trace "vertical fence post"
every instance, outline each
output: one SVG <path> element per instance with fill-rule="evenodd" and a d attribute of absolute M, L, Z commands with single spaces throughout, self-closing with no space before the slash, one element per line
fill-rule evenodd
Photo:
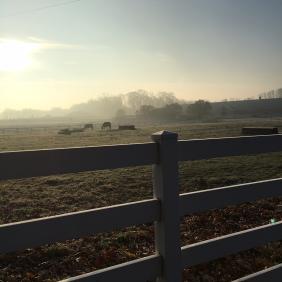
<path fill-rule="evenodd" d="M 178 134 L 176 133 L 165 131 L 160 131 L 152 135 L 152 140 L 158 143 L 159 151 L 159 159 L 157 164 L 153 165 L 153 175 L 154 197 L 159 199 L 161 203 L 161 220 L 155 223 L 155 238 L 156 250 L 162 257 L 162 276 L 157 279 L 158 282 L 182 282 L 182 277 L 180 239 L 179 197 L 178 180 Z"/>

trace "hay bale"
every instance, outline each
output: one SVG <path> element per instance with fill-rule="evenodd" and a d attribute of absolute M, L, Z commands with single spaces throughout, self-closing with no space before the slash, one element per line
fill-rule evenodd
<path fill-rule="evenodd" d="M 71 133 L 77 133 L 84 132 L 84 128 L 73 128 L 71 131 Z"/>
<path fill-rule="evenodd" d="M 59 130 L 58 133 L 59 134 L 69 135 L 73 132 L 68 128 L 64 128 L 66 129 Z"/>
<path fill-rule="evenodd" d="M 276 127 L 243 127 L 241 131 L 241 134 L 244 135 L 265 135 L 278 134 L 278 128 Z"/>
<path fill-rule="evenodd" d="M 118 130 L 135 130 L 135 128 L 136 130 L 135 125 L 119 125 Z"/>

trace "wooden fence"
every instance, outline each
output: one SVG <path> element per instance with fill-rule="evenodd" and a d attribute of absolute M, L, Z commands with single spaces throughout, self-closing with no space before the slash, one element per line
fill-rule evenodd
<path fill-rule="evenodd" d="M 0 226 L 0 253 L 12 252 L 65 240 L 86 236 L 139 224 L 155 222 L 155 238 L 156 254 L 68 279 L 62 281 L 77 281 L 82 282 L 95 281 L 99 282 L 116 281 L 144 282 L 150 280 L 165 282 L 181 282 L 183 269 L 268 243 L 282 239 L 282 221 L 254 228 L 181 247 L 180 242 L 180 217 L 189 214 L 270 197 L 282 196 L 282 178 L 237 185 L 183 194 L 179 195 L 178 186 L 178 162 L 182 161 L 206 159 L 218 157 L 233 156 L 274 152 L 282 151 L 282 135 L 219 138 L 177 141 L 177 133 L 162 131 L 152 135 L 153 142 L 137 144 L 27 151 L 11 152 L 0 152 L 0 180 L 23 178 L 58 174 L 146 165 L 153 165 L 154 199 L 147 200 L 59 215 L 13 223 L 5 224 Z M 264 281 L 281 282 L 282 272 L 282 264 L 237 280 L 238 281 Z"/>

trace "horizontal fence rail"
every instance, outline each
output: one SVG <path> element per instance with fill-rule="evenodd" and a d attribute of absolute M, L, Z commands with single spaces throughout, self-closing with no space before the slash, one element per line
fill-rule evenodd
<path fill-rule="evenodd" d="M 72 173 L 108 169 L 112 169 L 131 166 L 149 165 L 157 162 L 157 145 L 154 143 L 146 143 L 142 144 L 115 145 L 111 146 L 85 147 L 58 149 L 50 149 L 26 151 L 4 152 L 0 152 L 0 180 L 44 176 L 55 174 Z"/>
<path fill-rule="evenodd" d="M 280 240 L 282 235 L 282 221 L 275 223 L 262 226 L 246 230 L 223 236 L 182 247 L 182 258 L 183 268 L 203 263 L 226 256 L 232 254 L 242 251 L 257 247 L 270 242 Z"/>
<path fill-rule="evenodd" d="M 45 176 L 56 174 L 73 173 L 98 170 L 119 168 L 131 166 L 137 166 L 154 164 L 159 161 L 157 144 L 152 142 L 150 143 L 100 146 L 88 147 L 80 147 L 56 149 L 30 150 L 22 151 L 0 152 L 0 180 Z M 279 135 L 263 136 L 228 137 L 224 138 L 196 139 L 184 141 L 178 141 L 178 161 L 198 160 L 221 157 L 251 154 L 268 153 L 282 151 L 282 135 L 278 134 Z"/>
<path fill-rule="evenodd" d="M 0 153 L 0 180 L 4 180 L 108 169 L 112 169 L 132 166 L 153 165 L 153 176 L 154 198 L 147 200 L 95 209 L 88 210 L 0 225 L 0 253 L 6 253 L 71 239 L 94 235 L 101 232 L 106 232 L 135 225 L 155 222 L 156 251 L 155 255 L 128 262 L 63 280 L 84 282 L 93 281 L 105 282 L 110 281 L 134 281 L 138 282 L 154 280 L 158 277 L 158 282 L 180 282 L 183 268 L 206 262 L 271 242 L 282 239 L 282 222 L 262 226 L 189 245 L 180 247 L 179 217 L 197 212 L 201 212 L 265 198 L 282 196 L 282 178 L 229 186 L 178 195 L 178 161 L 189 161 L 213 158 L 277 152 L 282 150 L 282 135 L 236 137 L 201 139 L 182 141 L 177 141 L 177 134 L 164 131 L 153 134 L 153 142 L 140 144 L 117 145 L 109 146 L 5 152 Z M 266 278 L 276 282 L 276 277 L 281 274 L 281 265 L 243 278 L 237 281 L 262 281 Z"/>
<path fill-rule="evenodd" d="M 275 135 L 269 135 L 236 137 L 214 138 L 202 139 L 182 140 L 178 142 L 179 146 L 178 158 L 180 161 L 197 160 L 222 157 L 235 156 L 257 154 L 277 152 L 282 151 L 282 134 L 277 134 Z"/>
<path fill-rule="evenodd" d="M 94 235 L 101 232 L 105 232 L 134 225 L 148 223 L 159 220 L 160 216 L 160 209 L 159 202 L 153 199 L 108 207 L 76 212 L 60 215 L 15 223 L 0 225 L 0 253 L 10 252 L 38 246 L 81 237 L 86 236 Z"/>
<path fill-rule="evenodd" d="M 210 189 L 196 192 L 185 193 L 180 195 L 180 215 L 182 216 L 193 213 L 206 211 L 213 209 L 223 208 L 227 206 L 249 202 L 271 197 L 277 197 L 282 196 L 282 178 L 255 182 Z"/>
<path fill-rule="evenodd" d="M 140 282 L 151 281 L 161 274 L 161 257 L 157 255 L 154 255 L 139 259 L 110 267 L 100 270 L 78 276 L 66 279 L 59 282 L 91 282 L 95 281 L 100 282 L 119 281 L 126 282 Z"/>
<path fill-rule="evenodd" d="M 282 278 L 282 264 L 281 264 L 274 266 L 250 275 L 244 277 L 233 281 L 234 282 L 267 282 L 265 281 L 274 282 L 281 282 Z"/>

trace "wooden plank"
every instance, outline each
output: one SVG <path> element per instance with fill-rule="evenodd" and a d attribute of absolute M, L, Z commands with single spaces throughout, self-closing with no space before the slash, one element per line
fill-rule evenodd
<path fill-rule="evenodd" d="M 265 281 L 274 282 L 281 282 L 282 278 L 282 264 L 278 264 L 278 265 L 268 268 L 250 275 L 244 277 L 233 281 L 234 282 L 267 282 Z"/>
<path fill-rule="evenodd" d="M 277 197 L 282 196 L 282 178 L 277 178 L 279 179 L 274 179 L 243 184 L 228 186 L 219 188 L 211 189 L 195 192 L 186 193 L 180 195 L 180 215 L 183 216 L 191 213 L 200 212 L 206 211 L 212 209 L 223 208 L 230 205 L 240 204 L 241 203 L 254 201 L 265 198 L 270 197 Z"/>
<path fill-rule="evenodd" d="M 155 223 L 155 241 L 156 251 L 162 256 L 163 262 L 161 277 L 158 277 L 157 282 L 181 282 L 182 280 L 180 237 L 179 197 L 178 176 L 177 143 L 178 135 L 175 133 L 163 131 L 152 134 L 153 141 L 157 142 L 159 146 L 159 162 L 153 166 L 153 177 L 154 197 L 160 200 L 161 212 L 161 219 Z"/>
<path fill-rule="evenodd" d="M 200 139 L 195 139 L 184 141 L 179 141 L 179 148 L 178 157 L 180 161 L 197 160 L 213 158 L 254 154 L 266 153 L 282 151 L 282 134 L 276 134 L 274 135 L 268 135 L 237 137 L 216 138 Z"/>
<path fill-rule="evenodd" d="M 93 235 L 101 232 L 105 232 L 134 225 L 142 224 L 152 222 L 160 218 L 160 207 L 159 202 L 155 199 L 141 201 L 103 208 L 100 208 L 54 216 L 15 223 L 0 225 L 0 253 L 12 252 L 42 245 L 70 239 Z"/>
<path fill-rule="evenodd" d="M 203 263 L 223 257 L 232 254 L 242 251 L 257 247 L 264 244 L 268 243 L 272 241 L 277 241 L 282 239 L 282 221 L 275 223 L 262 226 L 235 233 L 230 234 L 225 236 L 218 237 L 214 239 L 204 241 L 190 245 L 182 247 L 182 262 L 183 268 Z"/>
<path fill-rule="evenodd" d="M 109 282 L 113 281 L 132 282 L 136 282 L 155 281 L 156 277 L 161 273 L 161 260 L 160 256 L 156 255 L 152 255 L 147 257 L 135 260 L 110 267 L 100 270 L 81 275 L 63 280 L 60 282 Z"/>
<path fill-rule="evenodd" d="M 69 148 L 25 151 L 5 152 L 0 152 L 0 180 L 44 176 L 55 174 L 72 173 L 97 170 L 106 169 L 112 169 L 131 166 L 148 165 L 155 163 L 157 160 L 157 145 L 154 143 L 145 143 L 141 144 L 116 145 L 110 146 L 87 147 Z"/>

